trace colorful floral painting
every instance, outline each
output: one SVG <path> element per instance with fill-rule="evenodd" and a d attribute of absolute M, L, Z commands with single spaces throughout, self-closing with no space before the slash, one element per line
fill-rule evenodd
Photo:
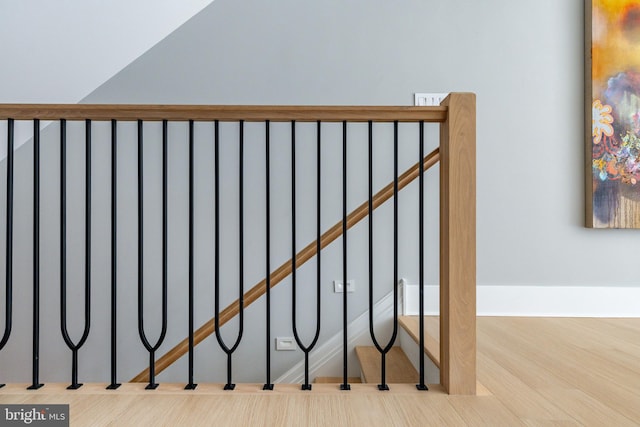
<path fill-rule="evenodd" d="M 587 67 L 586 76 L 587 127 L 591 116 L 590 130 L 587 134 L 587 226 L 601 228 L 640 228 L 640 0 L 586 0 Z"/>

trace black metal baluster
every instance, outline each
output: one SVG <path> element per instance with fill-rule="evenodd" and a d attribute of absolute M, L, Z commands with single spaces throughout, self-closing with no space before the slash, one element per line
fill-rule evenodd
<path fill-rule="evenodd" d="M 429 390 L 425 383 L 425 365 L 424 342 L 424 163 L 424 121 L 421 121 L 419 125 L 419 202 L 419 349 L 419 384 L 415 385 L 418 390 L 424 391 Z"/>
<path fill-rule="evenodd" d="M 166 335 L 168 320 L 167 310 L 168 292 L 168 121 L 163 119 L 162 126 L 162 197 L 163 201 L 162 214 L 163 239 L 162 240 L 162 302 L 163 306 L 162 311 L 163 323 L 161 335 L 153 351 L 158 350 Z"/>
<path fill-rule="evenodd" d="M 273 390 L 274 386 L 271 382 L 271 362 L 270 358 L 271 354 L 271 323 L 270 325 L 271 297 L 270 291 L 271 285 L 270 256 L 270 166 L 270 120 L 265 121 L 265 137 L 266 175 L 265 179 L 266 191 L 266 382 L 263 387 L 263 390 Z"/>
<path fill-rule="evenodd" d="M 347 305 L 347 285 L 348 281 L 347 272 L 347 212 L 347 122 L 343 121 L 343 189 L 343 216 L 342 223 L 343 255 L 343 382 L 340 386 L 340 390 L 350 390 L 351 388 L 348 382 L 348 356 L 347 352 L 348 338 L 347 324 L 348 320 Z"/>
<path fill-rule="evenodd" d="M 37 390 L 43 386 L 39 381 L 39 341 L 40 307 L 40 264 L 39 259 L 40 227 L 40 210 L 39 206 L 40 182 L 40 123 L 39 119 L 34 119 L 33 124 L 33 139 L 34 143 L 33 156 L 34 163 L 33 168 L 34 175 L 33 204 L 33 323 L 32 366 L 32 385 L 26 388 L 30 390 Z"/>
<path fill-rule="evenodd" d="M 389 390 L 386 380 L 386 355 L 391 349 L 397 337 L 398 323 L 398 287 L 397 283 L 398 279 L 398 121 L 394 122 L 394 184 L 393 188 L 394 194 L 394 223 L 393 227 L 394 235 L 394 261 L 394 286 L 393 290 L 394 302 L 393 329 L 392 335 L 384 348 L 380 344 L 375 335 L 373 319 L 374 315 L 373 308 L 373 294 L 374 282 L 373 259 L 373 126 L 372 121 L 369 121 L 368 132 L 369 145 L 368 146 L 368 178 L 369 194 L 368 203 L 369 225 L 369 324 L 370 334 L 374 345 L 381 354 L 381 382 L 378 386 L 378 390 L 385 391 Z"/>
<path fill-rule="evenodd" d="M 382 355 L 384 351 L 376 338 L 373 326 L 374 316 L 373 307 L 374 303 L 373 299 L 374 279 L 374 253 L 373 249 L 374 243 L 373 193 L 373 124 L 371 120 L 368 123 L 368 232 L 369 246 L 368 250 L 369 274 L 369 329 L 373 344 Z"/>
<path fill-rule="evenodd" d="M 111 344 L 111 384 L 105 388 L 111 390 L 116 390 L 121 384 L 117 383 L 117 280 L 117 185 L 117 121 L 112 119 L 111 124 L 111 314 L 111 338 L 110 336 Z"/>
<path fill-rule="evenodd" d="M 322 248 L 321 239 L 322 230 L 321 217 L 321 145 L 321 121 L 317 120 L 317 132 L 316 163 L 317 172 L 316 183 L 316 193 L 317 197 L 316 212 L 316 259 L 317 263 L 316 268 L 316 296 L 317 300 L 316 313 L 316 322 L 317 326 L 315 335 L 312 343 L 309 347 L 309 349 L 315 346 L 319 338 L 321 326 L 321 289 L 322 285 L 321 278 L 321 252 Z M 305 354 L 305 383 L 309 383 L 309 365 L 308 354 Z"/>
<path fill-rule="evenodd" d="M 79 341 L 75 345 L 68 333 L 67 325 L 66 288 L 66 120 L 62 118 L 61 123 L 61 237 L 61 328 L 63 339 L 72 352 L 72 384 L 66 388 L 74 390 L 80 388 L 83 384 L 78 382 L 78 352 L 87 340 L 90 329 L 91 273 L 91 120 L 85 120 L 85 323 L 83 333 Z"/>
<path fill-rule="evenodd" d="M 386 354 L 392 347 L 396 339 L 398 330 L 398 291 L 399 271 L 398 264 L 399 260 L 398 229 L 398 207 L 399 209 L 398 190 L 398 121 L 394 121 L 394 197 L 394 225 L 394 271 L 393 282 L 394 303 L 393 326 L 393 332 L 388 344 L 382 357 L 382 380 L 379 388 L 383 390 L 388 390 L 388 387 L 385 382 L 384 371 L 385 364 L 384 361 L 384 357 Z"/>
<path fill-rule="evenodd" d="M 297 268 L 296 263 L 296 184 L 296 174 L 295 133 L 295 121 L 291 121 L 291 164 L 292 198 L 292 321 L 294 337 L 298 345 L 303 350 L 305 361 L 305 379 L 304 383 L 301 387 L 302 390 L 311 390 L 312 386 L 309 382 L 309 354 L 311 350 L 317 342 L 320 330 L 320 282 L 319 277 L 320 273 L 319 266 L 319 257 L 318 260 L 317 302 L 316 311 L 316 332 L 311 344 L 305 346 L 301 339 L 297 330 L 296 315 L 296 295 L 297 287 L 296 272 Z M 320 202 L 319 184 L 320 164 L 320 122 L 318 122 L 318 139 L 317 146 L 318 154 L 318 179 L 317 183 L 318 187 L 318 191 L 317 195 L 318 201 L 318 208 L 317 217 L 319 225 L 320 214 L 319 210 Z M 318 258 L 320 255 L 320 233 L 318 237 L 316 249 Z"/>
<path fill-rule="evenodd" d="M 219 238 L 219 122 L 215 121 L 215 131 L 214 154 L 215 158 L 214 173 L 215 226 L 215 258 L 214 262 L 215 274 L 214 286 L 215 294 L 215 316 L 214 318 L 216 338 L 220 346 L 227 356 L 227 382 L 224 387 L 224 390 L 234 390 L 235 386 L 232 382 L 232 355 L 239 345 L 243 334 L 244 312 L 244 246 L 243 242 L 244 238 L 244 205 L 243 201 L 244 187 L 244 121 L 239 121 L 239 300 L 239 330 L 236 340 L 232 346 L 228 347 L 224 342 L 220 332 L 219 315 L 219 271 L 220 267 L 219 256 L 220 245 Z"/>
<path fill-rule="evenodd" d="M 144 346 L 149 352 L 150 345 L 144 334 L 143 296 L 144 296 L 143 280 L 144 276 L 143 271 L 143 215 L 144 210 L 143 205 L 143 122 L 138 120 L 138 186 L 138 331 Z M 157 387 L 154 377 L 155 372 L 153 360 L 150 356 L 149 378 L 150 378 L 148 387 Z"/>
<path fill-rule="evenodd" d="M 145 348 L 149 353 L 149 383 L 144 389 L 151 390 L 157 389 L 158 385 L 155 381 L 155 353 L 161 345 L 166 335 L 167 327 L 167 260 L 166 256 L 167 246 L 167 127 L 167 121 L 163 119 L 163 135 L 162 139 L 163 149 L 163 211 L 162 276 L 162 320 L 161 331 L 158 339 L 154 345 L 150 344 L 146 336 L 144 328 L 144 262 L 143 251 L 144 247 L 143 196 L 143 126 L 143 121 L 138 119 L 138 330 L 140 338 Z"/>
<path fill-rule="evenodd" d="M 66 332 L 66 120 L 60 120 L 60 159 L 61 171 L 60 183 L 61 187 L 60 192 L 60 246 L 61 244 L 60 253 L 61 264 L 60 271 L 61 307 L 61 329 L 65 342 L 69 347 L 69 338 Z"/>
<path fill-rule="evenodd" d="M 189 261 L 188 306 L 189 341 L 188 354 L 188 383 L 185 387 L 185 390 L 193 390 L 198 386 L 194 381 L 194 261 L 194 231 L 194 139 L 194 121 L 190 119 L 189 124 Z"/>
<path fill-rule="evenodd" d="M 13 236 L 13 171 L 14 149 L 14 119 L 8 119 L 7 158 L 7 183 L 6 206 L 6 242 L 5 297 L 5 326 L 3 335 L 0 341 L 0 350 L 2 350 L 8 341 L 11 333 L 12 327 L 12 260 L 13 248 L 12 244 Z M 0 384 L 1 389 L 6 384 Z"/>

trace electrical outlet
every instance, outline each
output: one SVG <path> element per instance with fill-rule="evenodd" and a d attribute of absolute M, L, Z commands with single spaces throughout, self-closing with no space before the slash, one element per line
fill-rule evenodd
<path fill-rule="evenodd" d="M 292 337 L 277 337 L 276 340 L 276 350 L 279 351 L 291 351 L 296 350 L 297 346 L 296 345 L 295 339 Z"/>
<path fill-rule="evenodd" d="M 334 289 L 334 293 L 342 293 L 344 292 L 343 281 L 341 280 L 335 280 L 333 281 Z M 351 293 L 355 292 L 355 280 L 347 280 L 347 293 Z"/>
<path fill-rule="evenodd" d="M 414 106 L 439 106 L 442 100 L 448 96 L 448 93 L 414 93 Z"/>

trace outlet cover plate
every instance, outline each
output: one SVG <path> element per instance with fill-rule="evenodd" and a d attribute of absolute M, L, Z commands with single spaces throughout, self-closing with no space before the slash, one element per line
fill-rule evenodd
<path fill-rule="evenodd" d="M 276 350 L 279 351 L 293 351 L 297 349 L 296 340 L 292 337 L 277 337 L 276 340 Z"/>

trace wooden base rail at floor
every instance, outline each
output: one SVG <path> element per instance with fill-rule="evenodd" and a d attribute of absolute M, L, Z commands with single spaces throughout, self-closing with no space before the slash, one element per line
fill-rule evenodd
<path fill-rule="evenodd" d="M 188 352 L 190 341 L 186 338 L 161 357 L 155 363 L 155 373 L 158 374 L 164 370 Z M 244 306 L 247 307 L 266 293 L 266 277 L 244 294 Z M 292 273 L 292 262 L 291 258 L 271 273 L 271 288 L 278 284 Z M 364 202 L 347 216 L 347 230 L 368 216 L 368 202 Z M 320 247 L 323 249 L 342 235 L 342 220 L 333 226 L 321 236 Z M 398 190 L 402 189 L 418 178 L 420 170 L 418 162 L 398 177 Z M 194 332 L 194 345 L 198 344 L 215 332 L 215 319 L 212 318 Z M 316 255 L 317 241 L 314 241 L 296 254 L 296 266 L 299 267 L 311 259 Z M 377 208 L 385 202 L 393 197 L 394 185 L 392 181 L 378 192 L 373 199 L 373 209 Z M 220 312 L 219 321 L 220 326 L 224 325 L 239 313 L 239 301 L 237 300 Z M 440 160 L 439 148 L 437 148 L 423 159 L 423 170 L 426 171 Z M 145 369 L 133 378 L 130 382 L 149 382 L 149 370 Z"/>

